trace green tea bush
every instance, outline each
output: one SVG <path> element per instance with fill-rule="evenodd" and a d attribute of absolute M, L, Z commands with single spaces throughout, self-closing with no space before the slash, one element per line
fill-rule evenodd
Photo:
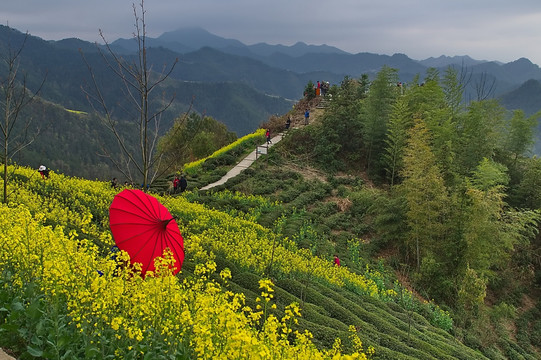
<path fill-rule="evenodd" d="M 338 205 L 334 202 L 330 201 L 332 202 L 319 202 L 315 204 L 311 211 L 313 214 L 322 218 L 327 218 L 335 214 L 339 211 Z"/>
<path fill-rule="evenodd" d="M 541 347 L 541 318 L 538 318 L 537 320 L 532 323 L 531 334 L 530 336 L 531 342 L 534 346 Z"/>
<path fill-rule="evenodd" d="M 346 185 L 347 186 L 351 186 L 359 188 L 363 186 L 364 184 L 364 179 L 363 181 L 360 177 L 354 176 L 338 176 L 330 175 L 327 180 L 332 187 L 335 188 Z"/>
<path fill-rule="evenodd" d="M 301 190 L 295 187 L 289 187 L 282 190 L 277 196 L 277 200 L 282 202 L 285 203 L 290 203 L 296 199 L 302 192 Z"/>
<path fill-rule="evenodd" d="M 336 337 L 347 338 L 347 331 L 340 331 L 330 327 L 319 324 L 313 323 L 306 320 L 301 317 L 299 320 L 299 327 L 303 328 L 310 329 L 313 336 L 313 341 L 318 347 L 325 348 L 332 348 L 334 341 Z"/>

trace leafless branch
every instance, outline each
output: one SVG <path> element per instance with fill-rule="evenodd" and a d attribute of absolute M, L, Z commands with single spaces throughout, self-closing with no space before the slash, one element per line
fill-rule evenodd
<path fill-rule="evenodd" d="M 21 127 L 16 127 L 16 124 L 20 124 L 20 117 L 22 110 L 35 100 L 42 88 L 46 80 L 46 75 L 33 94 L 27 87 L 25 74 L 20 81 L 19 72 L 20 58 L 29 35 L 26 33 L 21 44 L 14 49 L 8 39 L 7 54 L 2 56 L 7 72 L 6 78 L 0 81 L 0 90 L 1 96 L 0 103 L 0 107 L 3 111 L 3 118 L 0 122 L 0 130 L 2 138 L 2 161 L 4 166 L 3 181 L 3 201 L 7 202 L 8 193 L 7 188 L 9 179 L 7 166 L 15 155 L 32 143 L 39 134 L 39 127 L 31 136 L 29 131 L 32 119 L 31 117 L 27 117 Z"/>
<path fill-rule="evenodd" d="M 137 44 L 137 53 L 132 60 L 117 55 L 100 29 L 99 34 L 105 44 L 105 51 L 98 50 L 106 65 L 120 81 L 123 85 L 122 91 L 129 105 L 123 104 L 117 104 L 128 114 L 136 112 L 131 119 L 138 132 L 138 151 L 131 151 L 124 137 L 123 129 L 119 128 L 118 124 L 105 100 L 92 68 L 83 53 L 83 58 L 91 75 L 93 92 L 84 90 L 90 102 L 95 103 L 100 107 L 103 121 L 106 127 L 116 138 L 124 160 L 114 159 L 110 151 L 104 151 L 119 170 L 126 174 L 133 168 L 143 177 L 143 187 L 145 188 L 157 178 L 159 172 L 156 166 L 160 164 L 163 153 L 155 154 L 160 133 L 162 116 L 171 106 L 175 98 L 174 96 L 164 101 L 165 95 L 159 104 L 151 98 L 152 92 L 169 77 L 178 62 L 177 58 L 170 67 L 164 66 L 159 74 L 153 71 L 147 60 L 146 27 L 146 12 L 143 0 L 138 5 L 132 4 L 135 23 L 135 30 L 133 36 Z"/>

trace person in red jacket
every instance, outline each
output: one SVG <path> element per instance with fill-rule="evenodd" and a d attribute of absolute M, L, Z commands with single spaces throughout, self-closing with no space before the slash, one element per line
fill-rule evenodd
<path fill-rule="evenodd" d="M 336 254 L 334 256 L 334 265 L 340 267 L 338 266 L 342 266 L 340 264 L 340 260 Z"/>
<path fill-rule="evenodd" d="M 176 193 L 179 187 L 180 183 L 180 178 L 179 180 L 178 175 L 175 175 L 175 177 L 173 181 L 173 189 L 174 193 Z"/>

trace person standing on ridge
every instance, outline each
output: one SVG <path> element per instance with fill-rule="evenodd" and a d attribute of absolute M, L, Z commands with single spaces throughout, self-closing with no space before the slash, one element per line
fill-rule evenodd
<path fill-rule="evenodd" d="M 309 123 L 309 118 L 310 114 L 309 109 L 306 109 L 305 112 L 304 116 L 305 118 L 305 125 L 308 125 Z"/>
<path fill-rule="evenodd" d="M 266 132 L 266 137 L 267 145 L 270 144 L 272 144 L 270 132 L 270 129 L 267 129 Z"/>

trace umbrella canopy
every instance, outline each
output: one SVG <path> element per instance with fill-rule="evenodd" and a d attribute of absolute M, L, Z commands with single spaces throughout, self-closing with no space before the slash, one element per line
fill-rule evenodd
<path fill-rule="evenodd" d="M 154 259 L 163 256 L 164 249 L 168 248 L 172 251 L 175 261 L 173 268 L 174 275 L 180 271 L 184 257 L 184 243 L 177 224 L 168 210 L 155 198 L 140 190 L 126 189 L 115 196 L 109 210 L 110 226 L 113 237 L 118 248 L 127 252 L 130 256 L 131 263 L 142 263 L 142 275 L 145 276 L 146 272 L 155 270 Z"/>

